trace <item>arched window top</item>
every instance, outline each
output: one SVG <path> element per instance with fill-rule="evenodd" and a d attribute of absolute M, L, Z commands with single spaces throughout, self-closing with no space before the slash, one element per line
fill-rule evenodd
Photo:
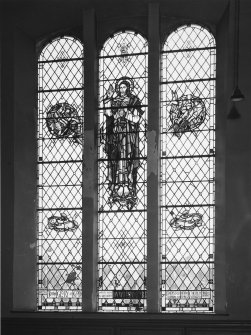
<path fill-rule="evenodd" d="M 109 38 L 108 38 L 104 44 L 100 54 L 100 57 L 113 56 L 120 56 L 124 54 L 144 53 L 148 51 L 148 45 L 147 41 L 143 36 L 136 32 L 132 31 L 119 31 Z"/>
<path fill-rule="evenodd" d="M 59 89 L 68 90 L 82 89 L 83 85 L 83 45 L 78 39 L 68 36 L 63 36 L 55 39 L 46 45 L 43 49 L 39 57 L 38 62 L 40 71 L 39 74 L 39 80 L 38 84 L 39 90 L 55 90 Z M 51 101 L 52 104 L 58 102 L 58 97 Z M 66 98 L 67 92 L 64 95 L 64 101 Z M 70 93 L 69 97 L 70 101 L 72 96 Z"/>
<path fill-rule="evenodd" d="M 63 59 L 67 59 L 82 58 L 83 56 L 83 46 L 81 42 L 77 39 L 73 37 L 67 36 L 63 36 L 65 37 L 59 37 L 53 40 L 44 47 L 39 57 L 39 61 L 51 61 Z"/>
<path fill-rule="evenodd" d="M 198 25 L 193 24 L 189 25 L 183 25 L 178 28 L 168 36 L 163 46 L 163 51 L 171 51 L 176 50 L 193 49 L 215 47 L 215 40 L 213 35 L 205 28 Z"/>

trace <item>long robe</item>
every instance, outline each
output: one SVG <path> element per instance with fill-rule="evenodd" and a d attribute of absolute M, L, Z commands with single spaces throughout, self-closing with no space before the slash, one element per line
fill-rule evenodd
<path fill-rule="evenodd" d="M 111 101 L 111 115 L 106 117 L 106 134 L 105 151 L 108 157 L 108 175 L 109 187 L 111 194 L 110 200 L 113 202 L 117 202 L 130 208 L 134 207 L 137 201 L 136 189 L 137 177 L 137 172 L 139 165 L 139 126 L 140 118 L 143 113 L 140 101 L 136 96 L 132 95 L 128 96 L 118 96 Z M 130 114 L 130 120 L 126 117 Z"/>

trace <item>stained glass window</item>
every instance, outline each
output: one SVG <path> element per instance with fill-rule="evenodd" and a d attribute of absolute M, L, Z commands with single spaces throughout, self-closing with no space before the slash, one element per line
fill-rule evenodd
<path fill-rule="evenodd" d="M 38 310 L 44 311 L 62 311 L 81 310 L 82 300 L 82 184 L 83 126 L 83 47 L 80 41 L 68 36 L 55 39 L 45 46 L 39 57 L 38 64 L 38 127 L 37 131 L 38 149 L 38 208 L 37 212 L 38 222 L 38 233 L 37 250 L 38 258 L 37 273 L 38 287 L 37 291 L 38 305 Z"/>
<path fill-rule="evenodd" d="M 161 266 L 162 288 L 161 306 L 163 312 L 183 313 L 214 312 L 214 230 L 215 208 L 215 66 L 215 43 L 214 38 L 208 30 L 198 25 L 185 25 L 172 32 L 164 43 L 162 53 L 161 102 Z"/>
<path fill-rule="evenodd" d="M 161 169 L 160 180 L 161 202 L 161 312 L 184 313 L 214 312 L 214 230 L 215 208 L 215 40 L 206 28 L 196 25 L 185 25 L 173 32 L 164 43 L 161 56 L 161 110 L 160 131 Z M 97 310 L 105 312 L 147 312 L 147 146 L 147 129 L 148 43 L 144 37 L 132 31 L 119 31 L 105 42 L 99 56 L 98 152 L 98 219 Z M 83 129 L 83 47 L 81 42 L 74 38 L 66 36 L 52 41 L 46 45 L 39 56 L 38 65 L 38 233 L 37 249 L 38 311 L 82 311 L 82 219 Z"/>
<path fill-rule="evenodd" d="M 147 274 L 146 261 L 146 168 L 147 86 L 147 72 L 148 49 L 147 42 L 141 35 L 131 31 L 118 32 L 106 41 L 100 53 L 99 62 L 99 114 L 98 179 L 98 311 L 139 312 L 146 311 L 146 278 Z"/>

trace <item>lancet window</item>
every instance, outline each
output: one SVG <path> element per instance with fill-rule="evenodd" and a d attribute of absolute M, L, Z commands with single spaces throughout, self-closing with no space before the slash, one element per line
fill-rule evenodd
<path fill-rule="evenodd" d="M 141 35 L 131 31 L 117 32 L 105 42 L 99 56 L 99 136 L 98 159 L 98 293 L 98 311 L 104 311 L 139 312 L 146 311 L 146 279 L 147 273 L 146 256 L 146 163 L 147 100 L 147 54 L 148 48 L 147 41 Z"/>
<path fill-rule="evenodd" d="M 216 53 L 214 36 L 206 29 L 197 25 L 183 25 L 170 34 L 163 45 L 162 53 L 161 94 L 161 280 L 161 308 L 163 312 L 186 313 L 214 311 L 214 238 L 215 204 L 215 78 Z"/>
<path fill-rule="evenodd" d="M 68 36 L 53 40 L 45 46 L 39 57 L 38 64 L 38 126 L 37 130 L 38 152 L 38 201 L 37 208 L 38 228 L 37 253 L 38 257 L 37 272 L 38 287 L 37 288 L 38 310 L 46 311 L 53 310 L 73 311 L 82 310 L 82 184 L 83 134 L 83 46 L 80 41 Z"/>

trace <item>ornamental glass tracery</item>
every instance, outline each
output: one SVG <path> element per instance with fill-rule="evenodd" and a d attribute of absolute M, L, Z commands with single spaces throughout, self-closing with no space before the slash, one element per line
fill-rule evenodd
<path fill-rule="evenodd" d="M 100 53 L 99 62 L 99 114 L 98 179 L 98 311 L 142 312 L 146 310 L 146 150 L 147 92 L 147 54 L 148 48 L 146 40 L 140 35 L 130 31 L 117 33 L 106 41 Z"/>
<path fill-rule="evenodd" d="M 64 311 L 81 310 L 82 300 L 82 182 L 83 128 L 83 45 L 74 38 L 66 36 L 52 41 L 41 52 L 38 62 L 38 127 L 37 131 L 38 149 L 38 207 L 37 212 L 38 228 L 37 252 L 38 256 L 37 273 L 38 286 L 37 293 L 37 309 L 43 311 Z"/>
<path fill-rule="evenodd" d="M 186 25 L 177 29 L 168 37 L 163 46 L 162 54 L 161 101 L 161 277 L 162 281 L 161 292 L 161 308 L 163 312 L 184 313 L 214 312 L 214 230 L 215 208 L 215 76 L 216 54 L 214 37 L 204 28 L 197 25 Z"/>

